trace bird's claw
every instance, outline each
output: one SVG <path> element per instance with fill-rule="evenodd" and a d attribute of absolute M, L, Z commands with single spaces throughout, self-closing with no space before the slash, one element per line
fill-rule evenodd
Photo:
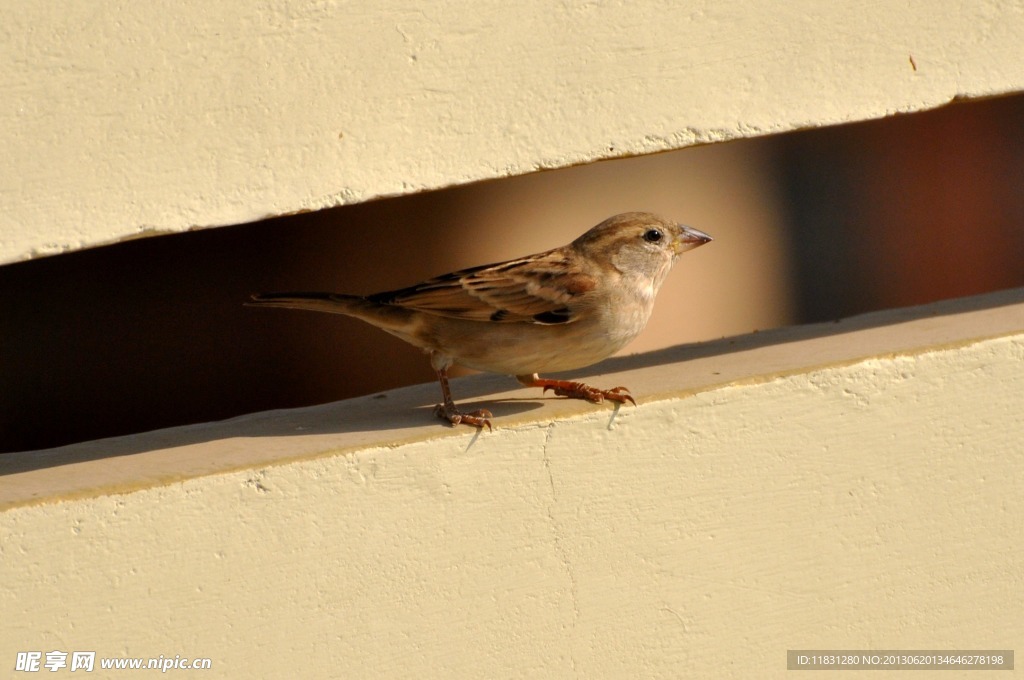
<path fill-rule="evenodd" d="M 542 381 L 544 392 L 551 390 L 558 396 L 580 399 L 584 399 L 592 403 L 601 403 L 606 400 L 621 403 L 629 402 L 636 406 L 635 400 L 630 394 L 626 387 L 620 386 L 605 390 L 595 388 L 580 382 L 564 381 Z"/>
<path fill-rule="evenodd" d="M 437 404 L 434 411 L 435 415 L 440 419 L 449 421 L 453 427 L 460 424 L 464 424 L 481 428 L 485 425 L 491 432 L 493 429 L 490 420 L 493 416 L 491 412 L 485 409 L 481 409 L 468 413 L 464 413 L 458 410 L 454 404 Z"/>

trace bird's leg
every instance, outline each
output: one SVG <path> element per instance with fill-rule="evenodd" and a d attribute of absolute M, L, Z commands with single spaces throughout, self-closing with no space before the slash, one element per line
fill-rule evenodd
<path fill-rule="evenodd" d="M 629 393 L 628 389 L 624 387 L 615 387 L 607 390 L 603 390 L 578 382 L 540 378 L 537 374 L 516 376 L 517 380 L 522 384 L 528 387 L 542 387 L 545 392 L 550 389 L 558 396 L 562 396 L 570 398 L 583 399 L 593 403 L 600 403 L 606 400 L 622 403 L 629 402 L 635 405 L 635 400 Z"/>
<path fill-rule="evenodd" d="M 487 410 L 483 409 L 467 413 L 460 412 L 454 403 L 450 391 L 447 373 L 447 368 L 436 368 L 436 373 L 442 389 L 443 403 L 435 406 L 434 412 L 437 417 L 449 421 L 452 425 L 465 424 L 481 428 L 486 425 L 492 431 L 490 419 L 494 416 Z"/>

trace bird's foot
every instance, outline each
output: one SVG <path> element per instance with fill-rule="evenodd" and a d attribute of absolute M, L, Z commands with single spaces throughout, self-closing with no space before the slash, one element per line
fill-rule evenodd
<path fill-rule="evenodd" d="M 593 403 L 601 403 L 606 400 L 621 403 L 629 402 L 636 406 L 634 398 L 630 394 L 627 388 L 620 386 L 605 390 L 593 387 L 580 382 L 537 378 L 533 381 L 531 386 L 542 387 L 544 391 L 552 390 L 555 395 L 578 399 L 583 399 Z"/>
<path fill-rule="evenodd" d="M 491 412 L 485 409 L 478 410 L 468 413 L 464 413 L 458 410 L 454 403 L 436 404 L 434 412 L 438 418 L 449 421 L 453 427 L 462 424 L 473 426 L 480 428 L 486 426 L 491 432 L 493 429 L 490 420 L 493 416 Z"/>

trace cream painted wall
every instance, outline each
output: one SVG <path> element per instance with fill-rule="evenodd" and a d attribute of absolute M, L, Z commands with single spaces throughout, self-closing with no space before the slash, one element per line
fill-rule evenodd
<path fill-rule="evenodd" d="M 96 651 L 100 657 L 211 657 L 211 677 L 783 677 L 786 649 L 796 647 L 1024 648 L 1022 587 L 1024 312 L 1018 291 L 919 312 L 892 311 L 860 322 L 780 331 L 611 361 L 596 382 L 631 386 L 641 405 L 616 411 L 537 397 L 486 375 L 457 381 L 462 402 L 488 404 L 501 416 L 496 432 L 478 436 L 431 423 L 432 385 L 298 411 L 268 414 L 0 459 L 0 663 L 13 668 L 18 651 Z M 474 6 L 473 13 L 450 1 L 426 12 L 391 3 L 104 5 L 11 4 L 0 29 L 0 127 L 6 140 L 0 170 L 0 260 L 13 261 L 150 233 L 203 227 L 609 157 L 926 108 L 953 98 L 1024 90 L 1024 16 L 1014 4 L 897 2 L 827 7 L 809 2 L 672 6 Z"/>
<path fill-rule="evenodd" d="M 385 2 L 129 3 L 7 3 L 0 32 L 0 207 L 0 262 L 9 262 L 143 235 L 242 222 L 279 214 L 615 157 L 933 107 L 957 98 L 1024 90 L 1024 17 L 1016 3 L 889 0 L 871 4 L 798 2 L 654 3 L 478 3 L 440 2 L 425 10 L 391 0 Z"/>
<path fill-rule="evenodd" d="M 431 385 L 304 410 L 274 413 L 1 459 L 7 466 L 53 465 L 0 478 L 4 507 L 0 522 L 0 663 L 13 665 L 18 651 L 96 651 L 100 657 L 210 657 L 213 677 L 734 677 L 784 677 L 787 648 L 1024 649 L 1021 524 L 1024 519 L 1024 419 L 1024 304 L 1020 290 L 984 298 L 736 339 L 615 361 L 596 382 L 631 385 L 641 404 L 619 410 L 544 398 L 522 389 L 503 395 L 488 375 L 458 380 L 454 388 L 466 399 L 479 398 L 499 416 L 493 433 L 455 431 L 430 423 Z"/>

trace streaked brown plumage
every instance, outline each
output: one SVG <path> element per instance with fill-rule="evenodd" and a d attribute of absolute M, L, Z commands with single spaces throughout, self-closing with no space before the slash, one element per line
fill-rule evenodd
<path fill-rule="evenodd" d="M 406 288 L 364 296 L 329 293 L 271 293 L 254 295 L 248 304 L 303 309 L 349 315 L 363 320 L 426 351 L 441 383 L 444 401 L 436 409 L 438 416 L 451 422 L 490 427 L 490 412 L 460 413 L 451 399 L 446 370 L 454 363 L 478 370 L 515 375 L 522 384 L 552 389 L 557 395 L 591 400 L 634 401 L 624 387 L 601 390 L 578 383 L 540 379 L 537 374 L 570 370 L 593 364 L 616 353 L 642 331 L 651 313 L 656 294 L 678 255 L 710 241 L 711 236 L 649 213 L 636 212 L 612 216 L 567 245 L 523 258 L 453 272 Z"/>

